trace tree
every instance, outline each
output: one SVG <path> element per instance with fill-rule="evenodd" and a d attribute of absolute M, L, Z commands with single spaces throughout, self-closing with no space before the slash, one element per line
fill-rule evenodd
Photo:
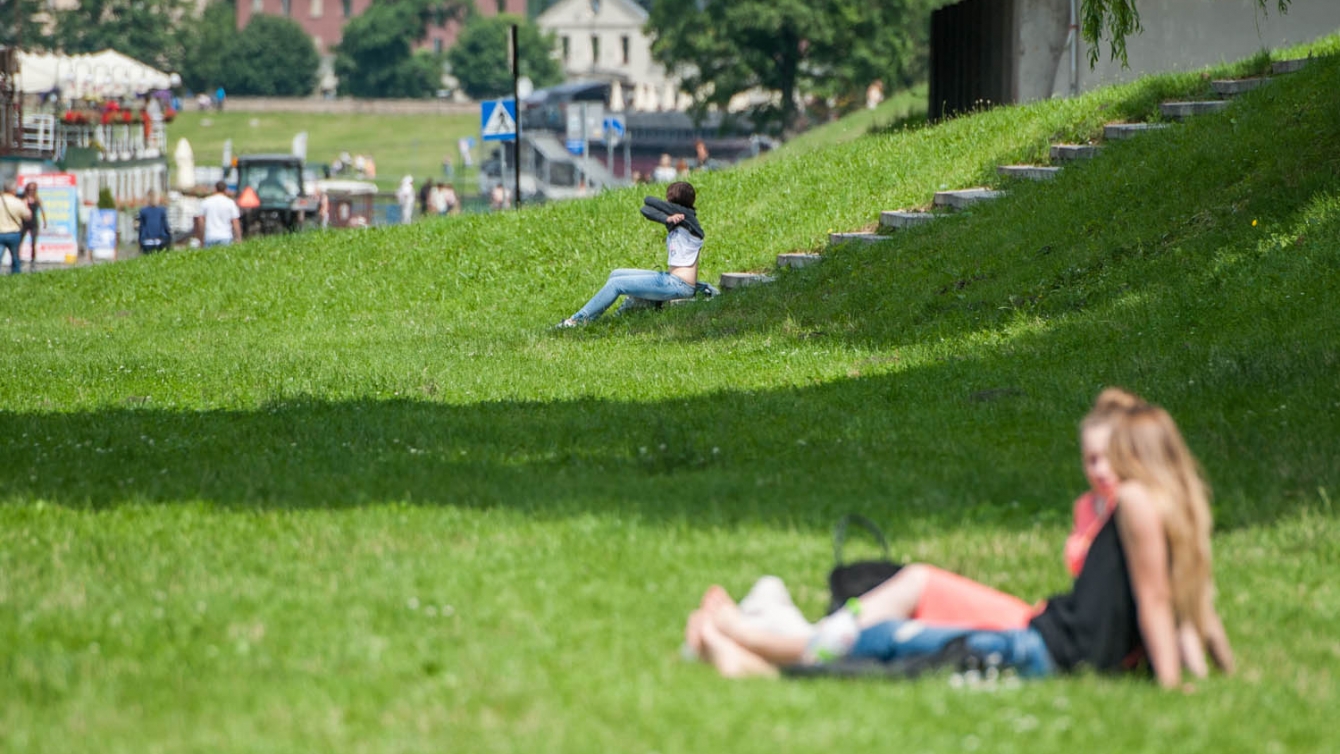
<path fill-rule="evenodd" d="M 1120 60 L 1123 66 L 1127 66 L 1126 36 L 1142 32 L 1136 0 L 1083 0 L 1080 23 L 1082 36 L 1088 47 L 1089 61 L 1091 68 L 1095 66 L 1100 54 L 1101 41 L 1106 36 L 1109 40 L 1110 55 L 1112 60 Z M 1286 13 L 1291 0 L 1275 0 L 1278 13 Z M 1256 0 L 1261 12 L 1266 13 L 1270 0 Z"/>
<path fill-rule="evenodd" d="M 52 44 L 68 54 L 93 53 L 109 48 L 163 70 L 178 71 L 183 57 L 183 46 L 175 29 L 180 20 L 189 13 L 190 5 L 186 0 L 82 0 L 77 6 L 67 10 L 53 11 L 55 20 Z"/>
<path fill-rule="evenodd" d="M 238 35 L 234 5 L 224 2 L 215 2 L 208 5 L 197 23 L 185 26 L 181 31 L 184 53 L 180 72 L 184 85 L 195 91 L 208 91 L 221 84 L 231 90 L 228 79 L 234 59 L 234 48 Z"/>
<path fill-rule="evenodd" d="M 314 90 L 319 64 L 319 55 L 312 40 L 298 23 L 289 18 L 264 14 L 254 17 L 232 42 L 226 68 L 230 70 L 223 77 L 225 88 L 238 94 L 265 96 L 306 96 Z"/>
<path fill-rule="evenodd" d="M 532 23 L 516 16 L 504 15 L 489 17 L 475 15 L 468 19 L 456 43 L 447 53 L 452 72 L 467 95 L 476 100 L 511 94 L 513 83 L 509 53 L 511 24 L 518 24 L 518 39 L 520 75 L 528 76 L 538 88 L 562 82 L 561 68 L 554 56 L 554 39 Z"/>
<path fill-rule="evenodd" d="M 366 11 L 346 24 L 335 62 L 335 70 L 340 80 L 340 93 L 363 97 L 430 97 L 440 85 L 440 63 L 430 55 L 412 53 L 411 43 L 423 37 L 429 20 L 438 17 L 447 18 L 460 5 L 452 3 L 428 3 L 412 0 L 373 3 Z"/>
<path fill-rule="evenodd" d="M 44 50 L 50 48 L 50 40 L 46 34 L 41 21 L 45 4 L 39 0 L 0 0 L 0 46 L 19 46 L 25 50 Z"/>
<path fill-rule="evenodd" d="M 908 83 L 924 66 L 929 10 L 928 0 L 887 0 L 875 4 L 861 0 L 702 0 L 692 3 L 654 2 L 648 23 L 654 57 L 681 77 L 682 88 L 693 96 L 699 108 L 714 105 L 724 107 L 735 95 L 758 87 L 775 94 L 775 102 L 755 110 L 754 119 L 759 126 L 785 130 L 796 122 L 798 95 L 813 94 L 856 98 L 871 81 L 879 78 L 892 85 Z"/>

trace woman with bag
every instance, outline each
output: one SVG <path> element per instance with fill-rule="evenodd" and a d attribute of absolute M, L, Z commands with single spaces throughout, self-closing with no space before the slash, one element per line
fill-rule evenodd
<path fill-rule="evenodd" d="M 21 270 L 21 261 L 19 255 L 19 247 L 25 225 L 32 217 L 28 204 L 13 193 L 13 182 L 6 180 L 0 187 L 0 257 L 7 249 L 11 260 L 11 274 L 19 274 Z"/>
<path fill-rule="evenodd" d="M 718 586 L 709 591 L 699 612 L 690 620 L 691 635 L 695 628 L 704 654 L 725 676 L 772 675 L 782 665 L 825 662 L 847 657 L 888 661 L 932 654 L 961 639 L 973 653 L 994 653 L 1025 676 L 1043 676 L 1086 668 L 1102 672 L 1128 671 L 1146 656 L 1161 686 L 1179 686 L 1183 663 L 1196 677 L 1206 674 L 1205 648 L 1220 668 L 1231 673 L 1234 659 L 1221 620 L 1213 608 L 1208 493 L 1196 464 L 1170 417 L 1160 408 L 1141 403 L 1121 411 L 1113 421 L 1105 460 L 1114 476 L 1113 504 L 1091 537 L 1071 592 L 1053 598 L 1021 625 L 987 629 L 907 619 L 900 582 L 916 571 L 906 569 L 849 607 L 822 621 L 804 646 L 753 631 L 737 619 L 738 611 Z"/>

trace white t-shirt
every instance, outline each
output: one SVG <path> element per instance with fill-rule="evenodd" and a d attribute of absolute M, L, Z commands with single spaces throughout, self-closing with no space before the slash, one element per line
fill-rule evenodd
<path fill-rule="evenodd" d="M 696 263 L 704 241 L 693 235 L 685 228 L 678 227 L 671 230 L 667 235 L 668 267 L 691 267 Z"/>
<path fill-rule="evenodd" d="M 214 241 L 233 240 L 232 221 L 240 218 L 240 213 L 236 204 L 231 198 L 223 194 L 215 193 L 201 202 L 201 215 L 204 219 L 204 241 L 208 243 Z"/>

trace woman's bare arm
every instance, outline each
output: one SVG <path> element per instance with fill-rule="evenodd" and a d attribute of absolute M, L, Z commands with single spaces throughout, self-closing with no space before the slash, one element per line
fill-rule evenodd
<path fill-rule="evenodd" d="M 1181 681 L 1181 660 L 1171 592 L 1166 535 L 1161 516 L 1143 487 L 1135 483 L 1124 483 L 1120 489 L 1116 516 L 1138 614 L 1139 627 L 1144 644 L 1159 683 L 1166 688 L 1177 688 Z"/>

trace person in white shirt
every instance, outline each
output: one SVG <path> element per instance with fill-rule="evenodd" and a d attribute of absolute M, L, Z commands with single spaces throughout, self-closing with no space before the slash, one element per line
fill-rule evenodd
<path fill-rule="evenodd" d="M 228 245 L 241 239 L 240 212 L 235 202 L 227 193 L 227 185 L 223 180 L 215 183 L 215 193 L 201 202 L 202 242 L 205 247 Z"/>
<path fill-rule="evenodd" d="M 19 255 L 19 248 L 21 233 L 24 223 L 32 219 L 32 214 L 27 203 L 14 194 L 14 185 L 7 180 L 0 188 L 0 257 L 8 250 L 11 261 L 11 274 L 18 274 L 22 270 Z"/>
<path fill-rule="evenodd" d="M 397 201 L 399 205 L 401 213 L 400 223 L 404 224 L 408 224 L 412 221 L 412 217 L 415 201 L 415 193 L 413 185 L 413 177 L 405 174 L 396 193 Z"/>

